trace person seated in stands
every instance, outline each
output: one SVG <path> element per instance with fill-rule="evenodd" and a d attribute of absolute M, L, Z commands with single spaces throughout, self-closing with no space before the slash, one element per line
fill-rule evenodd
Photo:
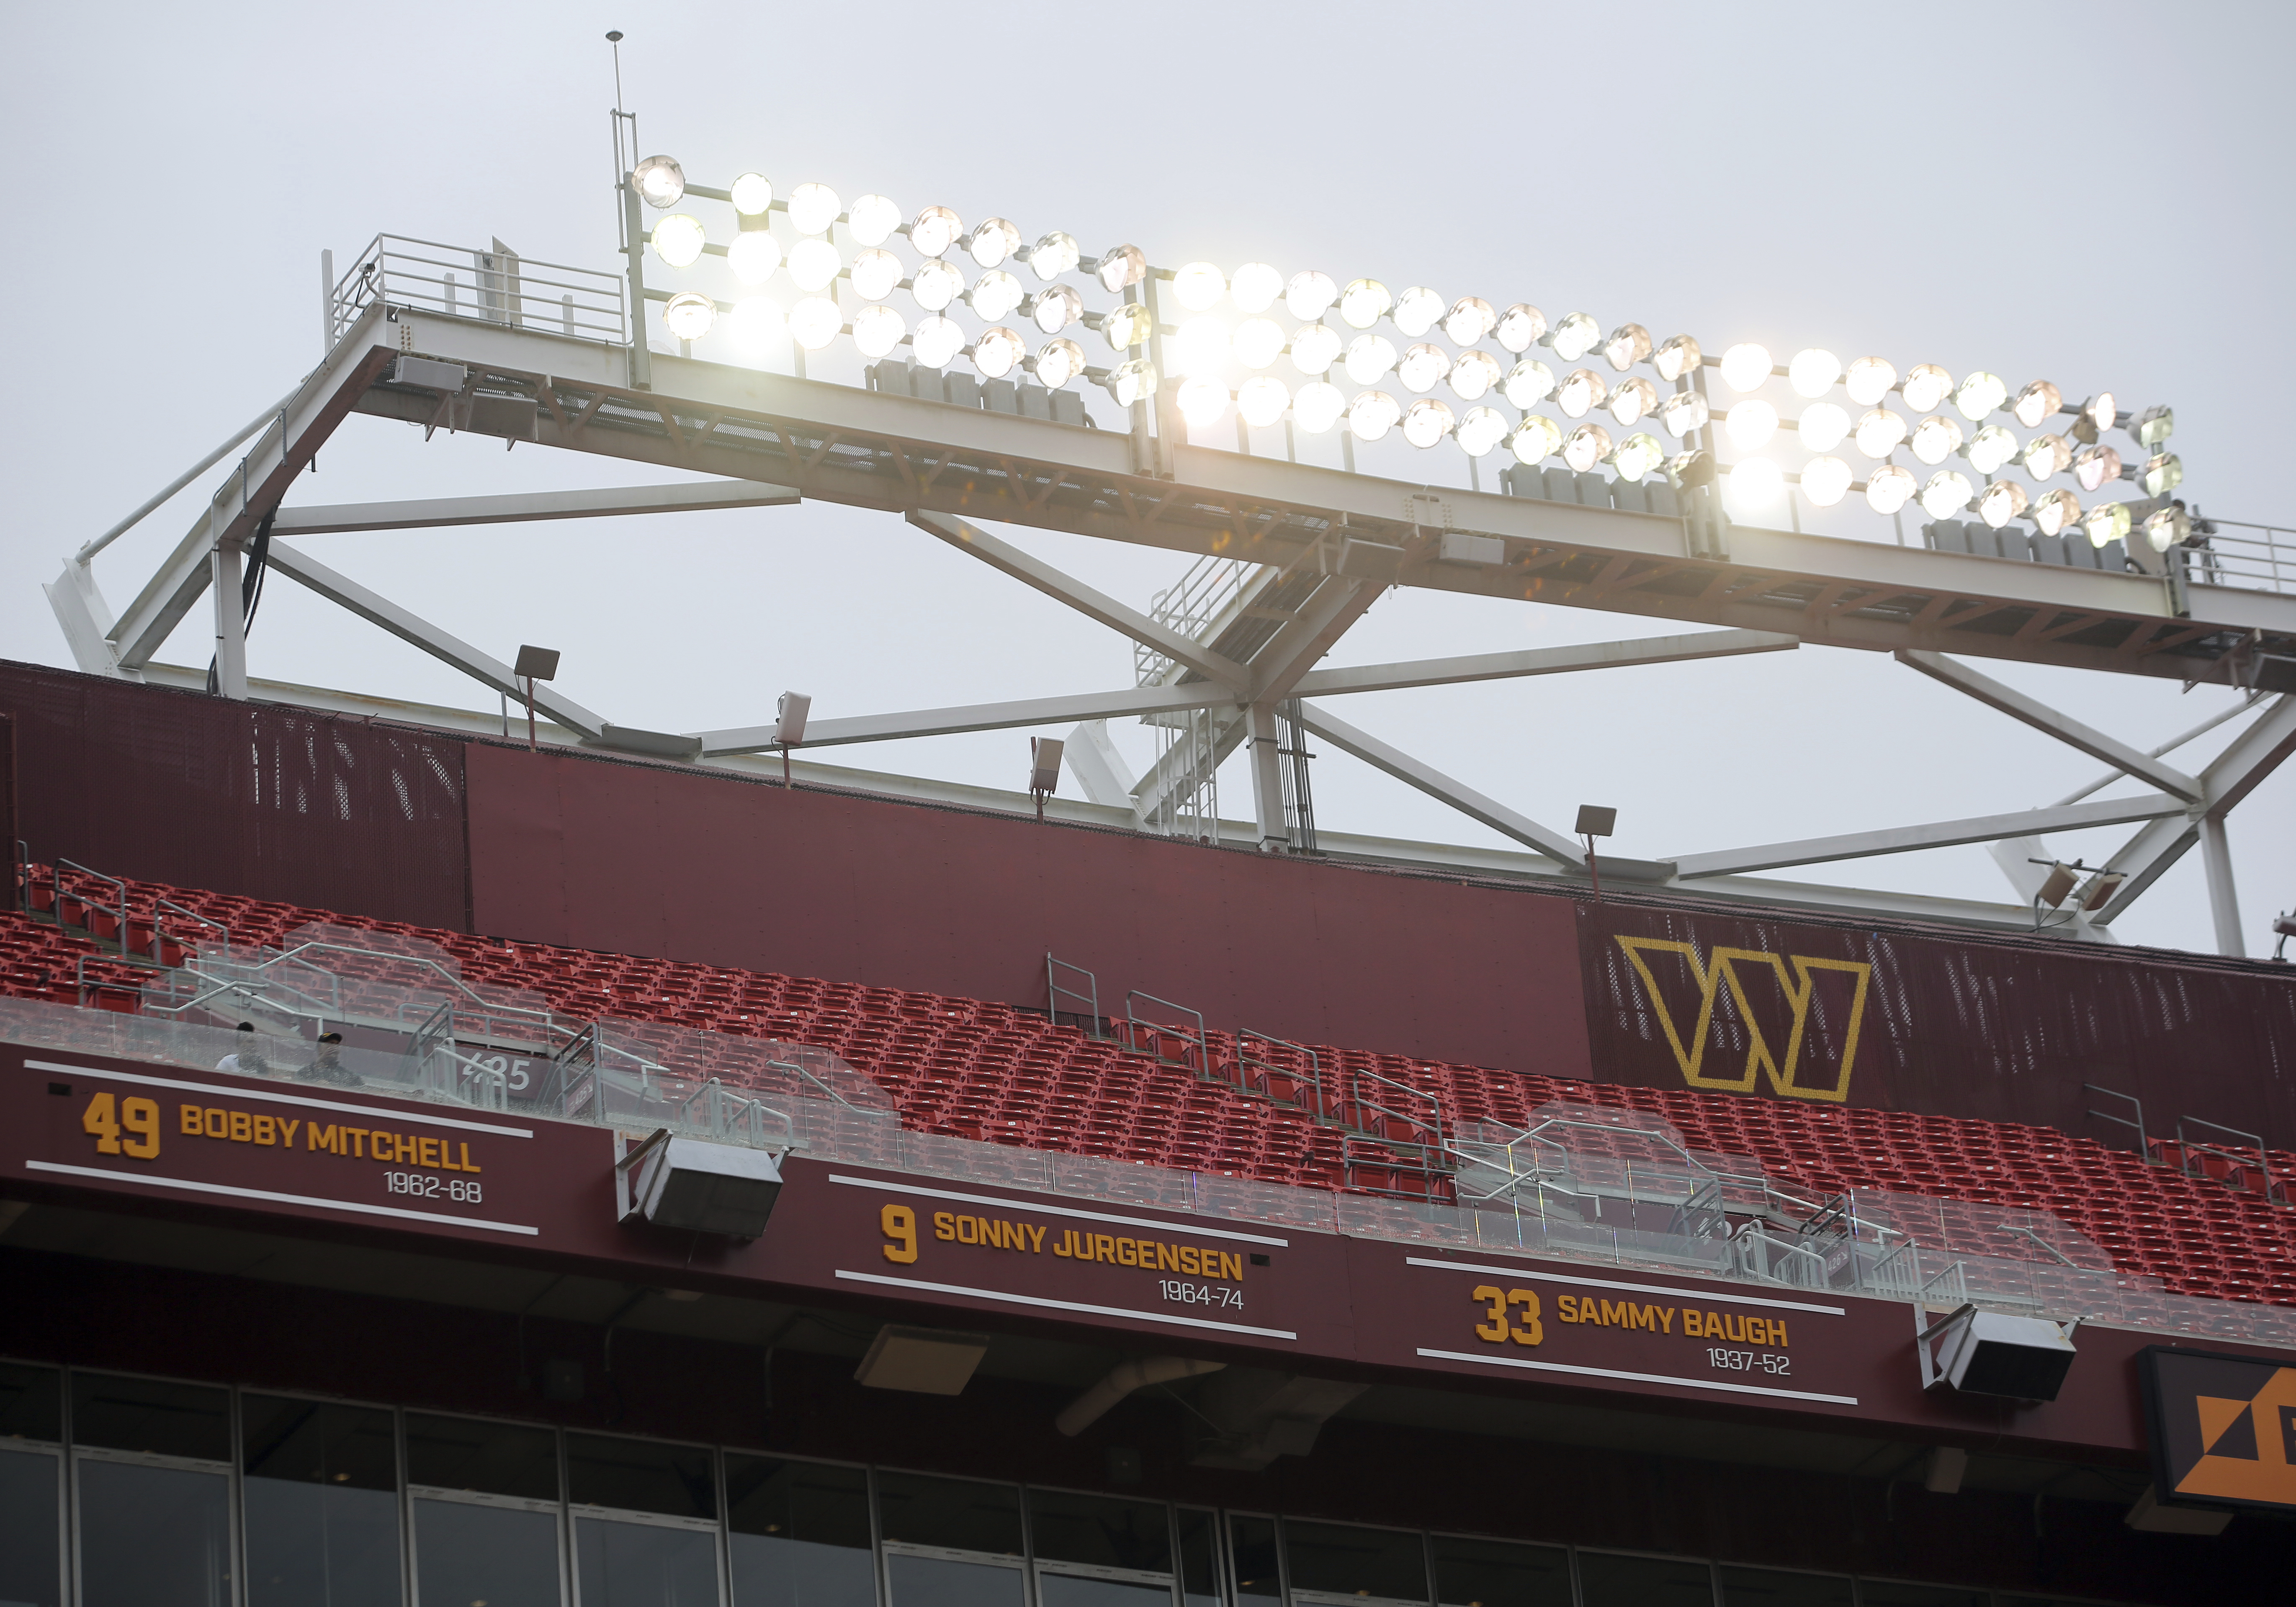
<path fill-rule="evenodd" d="M 218 1062 L 216 1069 L 220 1071 L 253 1076 L 266 1076 L 269 1070 L 266 1057 L 255 1046 L 255 1028 L 252 1022 L 242 1021 L 235 1029 L 240 1033 L 250 1035 L 243 1041 L 244 1046 L 224 1057 Z"/>
<path fill-rule="evenodd" d="M 321 1035 L 318 1049 L 312 1062 L 298 1073 L 299 1079 L 345 1086 L 359 1086 L 363 1081 L 354 1071 L 340 1063 L 341 1034 L 331 1031 Z"/>

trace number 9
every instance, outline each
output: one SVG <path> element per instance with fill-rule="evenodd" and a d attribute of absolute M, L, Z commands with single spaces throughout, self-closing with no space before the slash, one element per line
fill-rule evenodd
<path fill-rule="evenodd" d="M 136 1159 L 155 1159 L 160 1153 L 159 1109 L 155 1102 L 148 1098 L 130 1097 L 121 1103 L 121 1123 L 127 1132 L 142 1136 L 137 1139 L 129 1139 L 121 1145 L 127 1154 Z"/>
<path fill-rule="evenodd" d="M 914 1210 L 906 1206 L 888 1203 L 881 1209 L 881 1227 L 888 1242 L 882 1249 L 887 1261 L 901 1264 L 914 1264 L 918 1259 L 916 1226 Z"/>

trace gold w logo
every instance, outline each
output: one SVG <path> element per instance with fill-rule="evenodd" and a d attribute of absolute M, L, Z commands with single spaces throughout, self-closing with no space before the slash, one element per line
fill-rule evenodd
<path fill-rule="evenodd" d="M 1758 1071 L 1767 1078 L 1772 1091 L 1781 1095 L 1839 1103 L 1847 1099 L 1870 980 L 1871 963 L 1716 947 L 1703 963 L 1692 943 L 1620 935 L 1616 939 L 1642 981 L 1685 1082 L 1694 1087 L 1743 1093 L 1754 1093 Z M 1844 972 L 1855 978 L 1838 1076 L 1832 1086 L 1804 1086 L 1798 1082 L 1817 972 Z M 1751 1042 L 1742 1073 L 1735 1077 L 1709 1076 L 1702 1071 L 1718 994 L 1726 983 Z M 1758 1020 L 1739 967 L 1768 968 L 1792 1011 L 1792 1026 L 1782 1059 L 1775 1053 Z M 1686 963 L 1700 998 L 1699 1014 L 1686 1047 L 1646 955 L 1678 955 Z"/>

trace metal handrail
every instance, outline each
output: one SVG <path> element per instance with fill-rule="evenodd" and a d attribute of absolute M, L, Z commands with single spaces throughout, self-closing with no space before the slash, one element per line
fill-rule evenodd
<path fill-rule="evenodd" d="M 340 337 L 375 300 L 519 327 L 558 325 L 566 336 L 619 345 L 628 339 L 629 324 L 621 276 L 584 268 L 390 234 L 377 234 L 328 293 L 330 338 Z M 464 310 L 455 274 L 466 266 L 472 274 L 472 310 Z M 560 293 L 554 297 L 534 293 L 532 285 Z"/>
<path fill-rule="evenodd" d="M 1238 1072 L 1247 1066 L 1297 1082 L 1302 1080 L 1293 1070 L 1246 1053 L 1247 1040 L 1290 1049 L 1306 1057 L 1308 1070 L 1305 1080 L 1313 1093 L 1313 1103 L 1309 1108 L 1318 1121 L 1335 1120 L 1325 1102 L 1320 1057 L 1313 1047 L 1244 1028 L 1236 1033 Z M 1265 1086 L 1267 1079 L 1263 1077 L 1259 1095 L 1279 1104 L 1299 1109 L 1299 1102 L 1280 1099 Z"/>
<path fill-rule="evenodd" d="M 2274 1169 L 2261 1136 L 2187 1115 L 2178 1119 L 2176 1127 L 2180 1173 L 2187 1177 L 2195 1176 L 2190 1158 L 2194 1152 L 2211 1153 L 2244 1167 L 2248 1164 L 2245 1152 L 2253 1151 L 2257 1168 L 2263 1178 L 2265 1199 L 2287 1204 L 2287 1183 Z M 2185 1128 L 2188 1125 L 2249 1141 L 2245 1145 L 2236 1147 L 2186 1138 Z"/>
<path fill-rule="evenodd" d="M 1058 961 L 1048 950 L 1046 956 L 1048 993 L 1048 1018 L 1057 1026 L 1059 1001 L 1062 996 L 1086 1002 L 1088 1006 L 1086 1035 L 1096 1041 L 1102 1040 L 1100 1008 L 1098 1004 L 1096 975 L 1085 968 L 1070 963 Z M 1089 991 L 1082 992 L 1061 985 L 1057 972 L 1064 969 L 1086 979 Z"/>
<path fill-rule="evenodd" d="M 1201 1012 L 1133 988 L 1126 994 L 1126 1044 L 1137 1052 L 1139 1029 L 1145 1029 L 1155 1032 L 1169 1032 L 1193 1045 L 1198 1058 L 1194 1069 L 1201 1077 L 1210 1077 L 1212 1070 L 1208 1031 Z M 1139 1016 L 1134 1001 L 1144 1001 L 1193 1018 L 1196 1028 L 1192 1039 L 1180 1025 L 1168 1026 Z"/>

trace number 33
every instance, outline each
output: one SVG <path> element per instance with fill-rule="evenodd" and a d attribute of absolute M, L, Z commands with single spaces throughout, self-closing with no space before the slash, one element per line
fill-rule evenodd
<path fill-rule="evenodd" d="M 1537 1292 L 1521 1289 L 1503 1291 L 1494 1286 L 1485 1285 L 1473 1289 L 1471 1298 L 1486 1305 L 1488 1321 L 1475 1327 L 1476 1336 L 1496 1344 L 1511 1340 L 1521 1345 L 1536 1346 L 1542 1342 L 1541 1306 Z M 1510 1307 L 1521 1308 L 1528 1326 L 1514 1326 L 1510 1324 Z"/>

